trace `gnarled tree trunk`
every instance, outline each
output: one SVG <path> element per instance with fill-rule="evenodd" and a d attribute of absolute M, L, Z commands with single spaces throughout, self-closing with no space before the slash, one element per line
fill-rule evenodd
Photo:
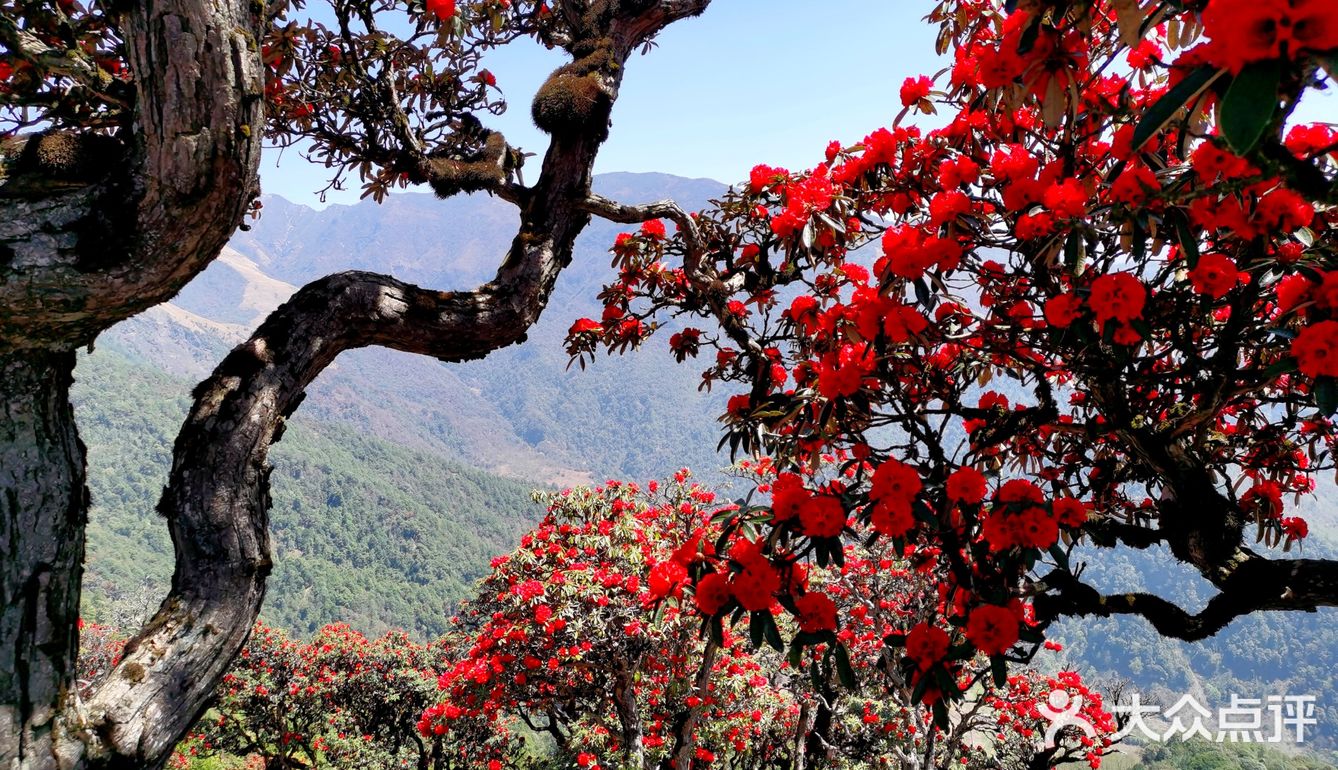
<path fill-rule="evenodd" d="M 82 569 L 87 498 L 84 483 L 84 450 L 76 431 L 68 395 L 75 359 L 73 352 L 27 351 L 0 355 L 0 519 L 0 549 L 3 553 L 3 584 L 0 599 L 0 701 L 0 767 L 25 766 L 28 757 L 54 757 L 59 710 L 68 705 L 75 690 L 79 588 Z"/>

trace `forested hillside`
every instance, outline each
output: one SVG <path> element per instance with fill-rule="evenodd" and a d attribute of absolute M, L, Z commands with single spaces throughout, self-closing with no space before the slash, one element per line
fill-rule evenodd
<path fill-rule="evenodd" d="M 272 527 L 275 564 L 263 615 L 270 622 L 304 635 L 337 618 L 374 633 L 398 627 L 425 638 L 441 634 L 456 603 L 467 595 L 493 555 L 507 550 L 538 515 L 530 499 L 531 484 L 476 471 L 432 452 L 400 446 L 336 423 L 295 419 L 274 452 Z M 141 614 L 159 597 L 171 574 L 172 554 L 164 526 L 153 509 L 170 461 L 171 440 L 184 416 L 190 382 L 152 370 L 110 349 L 86 357 L 80 364 L 76 403 L 90 458 L 90 490 L 94 501 L 89 527 L 85 614 L 90 620 L 117 621 L 119 616 Z"/>

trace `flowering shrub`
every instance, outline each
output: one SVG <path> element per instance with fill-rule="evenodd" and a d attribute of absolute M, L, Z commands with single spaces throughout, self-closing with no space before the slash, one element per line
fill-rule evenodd
<path fill-rule="evenodd" d="M 517 742 L 496 739 L 528 730 L 546 733 L 569 763 L 579 767 L 768 767 L 802 761 L 854 768 L 896 766 L 929 753 L 936 763 L 982 764 L 1005 751 L 1019 763 L 1036 757 L 1040 740 L 1029 740 L 1047 725 L 1036 709 L 1052 688 L 1034 671 L 1017 674 L 1014 690 L 987 699 L 978 691 L 939 730 L 912 704 L 916 680 L 886 659 L 883 639 L 897 634 L 923 634 L 937 597 L 929 571 L 911 566 L 887 547 L 877 559 L 863 559 L 848 545 L 843 566 L 749 574 L 754 541 L 720 528 L 738 506 L 714 506 L 715 496 L 680 472 L 671 484 L 641 487 L 619 482 L 547 496 L 548 515 L 510 556 L 498 557 L 460 623 L 476 629 L 464 655 L 440 677 L 442 700 L 426 710 L 419 725 L 424 736 L 444 736 L 473 767 L 516 763 Z M 1096 740 L 1065 732 L 1052 755 L 1100 764 L 1114 721 L 1075 674 L 1065 674 L 1051 686 L 1087 696 L 1084 714 L 1099 728 Z M 717 546 L 745 562 L 736 575 L 708 571 Z M 954 670 L 964 683 L 989 675 L 989 660 L 981 658 Z M 719 620 L 729 610 L 750 619 L 746 636 Z M 861 693 L 846 692 L 838 683 L 858 671 L 866 686 Z M 811 641 L 784 649 L 782 635 Z M 836 633 L 838 611 L 855 620 Z M 793 605 L 793 620 L 780 612 L 780 603 Z M 776 597 L 773 585 L 784 585 L 792 594 Z"/>
<path fill-rule="evenodd" d="M 1338 18 L 1320 2 L 1172 2 L 1031 0 L 1000 9 L 980 0 L 943 0 L 930 15 L 953 62 L 939 77 L 907 81 L 899 120 L 852 143 L 832 142 L 820 164 L 799 173 L 763 165 L 706 211 L 689 216 L 672 206 L 645 207 L 646 216 L 673 218 L 678 232 L 662 236 L 663 221 L 620 236 L 613 250 L 620 271 L 601 318 L 577 321 L 567 343 L 578 360 L 646 341 L 661 315 L 701 319 L 668 340 L 678 359 L 705 357 L 704 385 L 730 384 L 726 445 L 772 466 L 758 499 L 723 524 L 730 548 L 704 552 L 690 574 L 698 611 L 727 627 L 746 616 L 765 632 L 790 618 L 792 649 L 828 644 L 855 621 L 802 579 L 806 565 L 842 567 L 851 537 L 907 554 L 933 587 L 930 616 L 889 643 L 919 702 L 932 705 L 940 727 L 949 726 L 949 702 L 966 696 L 970 661 L 988 657 L 992 687 L 1009 687 L 1008 665 L 1030 661 L 1051 622 L 1062 616 L 1137 614 L 1168 636 L 1201 640 L 1247 612 L 1338 605 L 1335 563 L 1266 553 L 1302 542 L 1309 526 L 1287 510 L 1283 497 L 1310 493 L 1316 473 L 1334 469 L 1332 415 L 1338 408 L 1338 282 L 1333 235 L 1337 133 L 1328 125 L 1296 125 L 1291 113 L 1307 90 L 1333 85 Z M 1081 541 L 1100 547 L 1166 545 L 1221 592 L 1198 614 L 1143 592 L 1105 597 L 1083 581 L 1072 550 Z M 947 116 L 943 127 L 926 131 L 901 122 L 911 113 L 935 111 Z"/>
<path fill-rule="evenodd" d="M 79 619 L 78 624 L 80 639 L 77 680 L 81 697 L 86 695 L 94 685 L 104 679 L 114 665 L 120 660 L 125 646 L 126 638 L 119 629 L 112 626 L 89 622 Z"/>
<path fill-rule="evenodd" d="M 520 726 L 549 735 L 561 753 L 580 767 L 653 766 L 665 757 L 702 757 L 736 748 L 781 745 L 795 709 L 792 699 L 771 685 L 744 639 L 726 634 L 709 641 L 701 638 L 699 620 L 675 605 L 656 605 L 656 597 L 681 594 L 689 576 L 683 561 L 720 534 L 712 521 L 714 494 L 692 483 L 682 471 L 674 483 L 644 491 L 636 485 L 616 482 L 544 496 L 549 514 L 512 554 L 496 558 L 476 600 L 462 613 L 461 624 L 478 628 L 464 654 L 439 678 L 442 700 L 424 712 L 420 727 L 424 735 L 446 735 L 481 768 L 488 758 L 507 763 L 505 743 L 489 758 L 457 734 L 498 737 L 512 734 Z"/>
<path fill-rule="evenodd" d="M 176 764 L 190 768 L 192 758 L 211 756 L 257 758 L 265 768 L 314 767 L 432 767 L 431 761 L 443 753 L 442 742 L 423 738 L 415 728 L 418 714 L 429 704 L 435 691 L 435 673 L 443 666 L 445 647 L 441 644 L 419 645 L 398 631 L 372 640 L 342 625 L 325 626 L 311 642 L 294 641 L 279 631 L 259 623 L 232 670 L 224 677 L 215 705 L 177 751 Z"/>

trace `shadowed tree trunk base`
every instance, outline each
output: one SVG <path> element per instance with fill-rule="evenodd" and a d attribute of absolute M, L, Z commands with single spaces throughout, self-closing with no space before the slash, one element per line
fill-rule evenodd
<path fill-rule="evenodd" d="M 61 740 L 56 733 L 60 708 L 72 701 L 78 645 L 77 632 L 87 501 L 84 448 L 78 437 L 68 396 L 75 359 L 73 351 L 25 351 L 0 356 L 0 550 L 3 554 L 3 599 L 0 603 L 0 739 L 0 768 L 19 770 L 61 766 L 57 753 Z"/>

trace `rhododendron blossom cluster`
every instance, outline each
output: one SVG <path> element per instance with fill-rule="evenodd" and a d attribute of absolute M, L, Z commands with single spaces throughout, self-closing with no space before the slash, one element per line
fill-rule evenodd
<path fill-rule="evenodd" d="M 907 80 L 897 121 L 854 140 L 833 142 L 813 167 L 797 171 L 763 165 L 706 210 L 689 215 L 662 204 L 645 210 L 679 225 L 672 238 L 629 233 L 614 250 L 619 273 L 598 326 L 577 322 L 567 344 L 577 360 L 643 343 L 663 317 L 677 325 L 669 344 L 679 359 L 704 358 L 703 386 L 729 388 L 725 447 L 759 465 L 758 494 L 724 522 L 724 548 L 702 548 L 673 571 L 668 598 L 691 592 L 696 611 L 727 629 L 746 618 L 764 636 L 785 625 L 793 648 L 827 645 L 853 622 L 807 571 L 849 563 L 848 544 L 888 542 L 932 578 L 934 604 L 915 626 L 888 639 L 921 701 L 946 725 L 948 703 L 963 696 L 965 662 L 986 656 L 993 686 L 1008 688 L 1008 665 L 1024 664 L 1042 647 L 1048 625 L 1064 616 L 1139 614 L 1166 636 L 1201 640 L 1247 612 L 1334 606 L 1335 564 L 1291 555 L 1310 527 L 1283 499 L 1312 492 L 1317 474 L 1332 471 L 1338 392 L 1338 262 L 1335 258 L 1338 134 L 1331 126 L 1299 124 L 1292 114 L 1305 92 L 1335 85 L 1338 15 L 1321 2 L 1028 2 L 1003 10 L 972 0 L 944 0 L 931 14 L 952 64 L 942 75 Z M 1150 594 L 1104 595 L 1081 579 L 1081 562 L 1111 548 L 1157 545 L 1198 570 L 1220 593 L 1198 612 Z M 946 118 L 931 131 L 911 125 L 910 114 L 933 111 Z"/>

